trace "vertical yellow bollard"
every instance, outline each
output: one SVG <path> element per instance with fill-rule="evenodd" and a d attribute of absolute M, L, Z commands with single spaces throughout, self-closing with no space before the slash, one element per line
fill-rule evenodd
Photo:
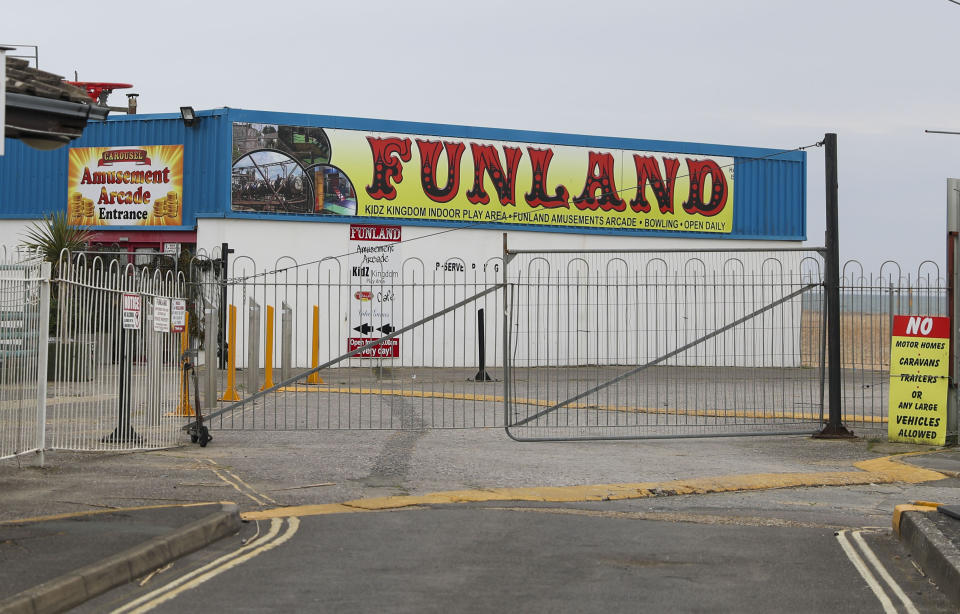
<path fill-rule="evenodd" d="M 259 390 L 265 390 L 274 386 L 273 377 L 273 344 L 274 322 L 274 307 L 267 304 L 266 319 L 265 360 L 265 378 L 264 383 Z"/>
<path fill-rule="evenodd" d="M 180 344 L 181 356 L 180 383 L 180 397 L 175 415 L 180 416 L 195 416 L 195 409 L 190 405 L 189 394 L 189 382 L 185 372 L 182 367 L 185 359 L 184 354 L 189 348 L 189 313 L 185 313 L 185 325 L 184 330 L 181 334 Z"/>
<path fill-rule="evenodd" d="M 316 368 L 319 364 L 319 306 L 313 305 L 313 326 L 312 341 L 311 368 Z M 308 384 L 320 384 L 324 383 L 318 372 L 314 372 L 309 375 L 307 381 Z"/>
<path fill-rule="evenodd" d="M 228 326 L 229 330 L 228 355 L 227 387 L 223 394 L 219 399 L 222 401 L 238 401 L 240 398 L 236 390 L 235 380 L 236 378 L 235 357 L 236 353 L 236 305 L 230 305 Z"/>

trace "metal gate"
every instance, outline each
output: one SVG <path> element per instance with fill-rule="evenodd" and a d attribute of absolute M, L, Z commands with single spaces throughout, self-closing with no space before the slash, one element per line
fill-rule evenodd
<path fill-rule="evenodd" d="M 60 260 L 52 296 L 51 348 L 45 374 L 52 397 L 46 408 L 46 448 L 91 451 L 156 449 L 174 446 L 186 440 L 181 428 L 191 418 L 182 396 L 181 352 L 187 345 L 188 333 L 175 331 L 177 301 L 184 298 L 184 278 L 169 266 L 151 267 L 136 266 L 118 258 L 64 253 Z"/>
<path fill-rule="evenodd" d="M 823 257 L 819 250 L 792 250 L 604 251 L 511 251 L 504 261 L 510 285 L 505 319 L 506 392 L 507 434 L 518 440 L 611 439 L 813 433 L 824 419 L 824 300 L 822 281 Z"/>
<path fill-rule="evenodd" d="M 357 284 L 345 259 L 332 257 L 305 264 L 283 257 L 264 269 L 247 257 L 234 258 L 227 272 L 218 254 L 198 256 L 190 268 L 189 292 L 195 307 L 203 405 L 215 429 L 396 429 L 504 427 L 512 438 L 527 440 L 648 438 L 813 433 L 823 427 L 829 408 L 826 374 L 826 294 L 824 288 L 824 250 L 799 248 L 774 250 L 698 250 L 540 251 L 516 250 L 477 266 L 454 259 L 432 263 L 409 258 L 389 283 Z M 946 310 L 946 283 L 928 262 L 913 276 L 888 263 L 876 276 L 865 275 L 856 261 L 845 265 L 840 285 L 842 357 L 842 421 L 860 434 L 883 435 L 886 429 L 889 367 L 889 321 L 892 313 L 941 313 Z M 391 312 L 365 312 L 362 304 L 393 300 Z"/>
<path fill-rule="evenodd" d="M 433 267 L 414 257 L 403 261 L 396 276 L 377 276 L 383 283 L 359 284 L 345 259 L 328 258 L 305 265 L 284 257 L 263 271 L 250 258 L 233 258 L 228 275 L 218 271 L 218 259 L 200 256 L 191 267 L 191 286 L 204 333 L 200 375 L 205 418 L 210 428 L 224 430 L 259 430 L 483 428 L 503 426 L 501 330 L 504 296 L 500 261 L 496 258 L 477 267 L 451 260 Z"/>
<path fill-rule="evenodd" d="M 0 249 L 0 459 L 15 457 L 29 453 L 42 453 L 44 446 L 44 410 L 46 399 L 46 381 L 45 372 L 49 315 L 50 277 L 50 264 L 45 262 L 35 253 L 12 250 Z"/>

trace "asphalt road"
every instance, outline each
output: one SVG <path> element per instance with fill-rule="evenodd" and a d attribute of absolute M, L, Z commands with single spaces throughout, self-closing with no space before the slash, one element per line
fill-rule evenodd
<path fill-rule="evenodd" d="M 50 454 L 47 468 L 0 466 L 0 519 L 231 499 L 258 521 L 155 574 L 102 595 L 77 611 L 103 612 L 125 607 L 154 590 L 162 591 L 123 611 L 135 611 L 161 596 L 155 611 L 509 611 L 781 611 L 884 612 L 883 603 L 847 555 L 835 533 L 844 530 L 848 544 L 856 547 L 854 530 L 877 526 L 880 532 L 863 536 L 919 612 L 954 612 L 936 588 L 919 574 L 888 530 L 894 505 L 917 500 L 957 502 L 960 479 L 892 480 L 853 465 L 879 456 L 921 450 L 864 440 L 828 441 L 797 437 L 527 444 L 510 441 L 499 430 L 427 431 L 406 432 L 218 433 L 214 444 L 145 454 Z M 525 488 L 578 488 L 639 482 L 657 491 L 636 499 L 559 498 L 533 504 L 517 495 Z M 457 495 L 393 511 L 366 512 L 358 501 L 410 499 L 431 493 L 491 493 L 500 489 L 516 489 L 485 503 L 448 504 Z M 700 479 L 713 484 L 712 494 L 676 494 L 679 482 Z M 801 476 L 823 487 L 782 487 L 777 476 Z M 883 578 L 876 580 L 896 611 L 909 612 Z M 306 506 L 292 522 L 271 511 L 286 506 Z M 39 557 L 24 555 L 17 565 L 43 564 Z M 722 490 L 737 476 L 745 476 L 734 493 Z M 960 465 L 950 454 L 940 455 L 947 468 Z M 53 534 L 41 542 L 68 545 Z M 826 478 L 848 476 L 840 485 Z"/>
<path fill-rule="evenodd" d="M 579 504 L 497 504 L 416 508 L 390 512 L 339 514 L 259 521 L 246 526 L 241 537 L 228 539 L 180 561 L 142 586 L 127 585 L 83 606 L 79 612 L 115 611 L 216 612 L 306 611 L 329 612 L 835 612 L 884 612 L 883 603 L 846 553 L 837 532 L 866 560 L 853 531 L 841 528 L 828 508 L 819 513 L 823 523 L 806 513 L 802 521 L 793 513 L 755 515 L 733 502 L 716 501 L 714 512 L 704 512 L 701 497 L 681 497 L 687 505 L 672 504 L 672 510 L 650 510 L 650 503 L 637 501 Z M 954 612 L 954 608 L 913 566 L 888 529 L 859 533 L 916 612 Z M 904 602 L 876 569 L 866 565 L 895 611 L 907 612 Z"/>

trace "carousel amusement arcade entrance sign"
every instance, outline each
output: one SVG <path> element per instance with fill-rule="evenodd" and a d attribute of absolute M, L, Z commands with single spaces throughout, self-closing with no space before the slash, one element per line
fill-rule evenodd
<path fill-rule="evenodd" d="M 183 145 L 144 146 L 134 145 L 119 147 L 89 147 L 71 148 L 69 152 L 67 210 L 71 224 L 98 226 L 129 225 L 146 226 L 178 226 L 182 224 L 183 168 Z"/>
<path fill-rule="evenodd" d="M 359 217 L 462 222 L 706 233 L 731 233 L 733 221 L 734 159 L 729 157 L 490 140 L 267 124 L 234 124 L 234 210 L 350 215 Z"/>

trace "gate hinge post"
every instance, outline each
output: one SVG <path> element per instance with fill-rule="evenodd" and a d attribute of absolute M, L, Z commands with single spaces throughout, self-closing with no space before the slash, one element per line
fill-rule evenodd
<path fill-rule="evenodd" d="M 829 422 L 814 438 L 853 438 L 854 434 L 842 425 L 842 393 L 841 342 L 840 323 L 838 201 L 837 134 L 828 132 L 824 137 L 825 153 L 826 215 L 825 245 L 826 249 L 825 276 L 825 286 L 827 302 L 827 340 L 829 395 Z"/>

